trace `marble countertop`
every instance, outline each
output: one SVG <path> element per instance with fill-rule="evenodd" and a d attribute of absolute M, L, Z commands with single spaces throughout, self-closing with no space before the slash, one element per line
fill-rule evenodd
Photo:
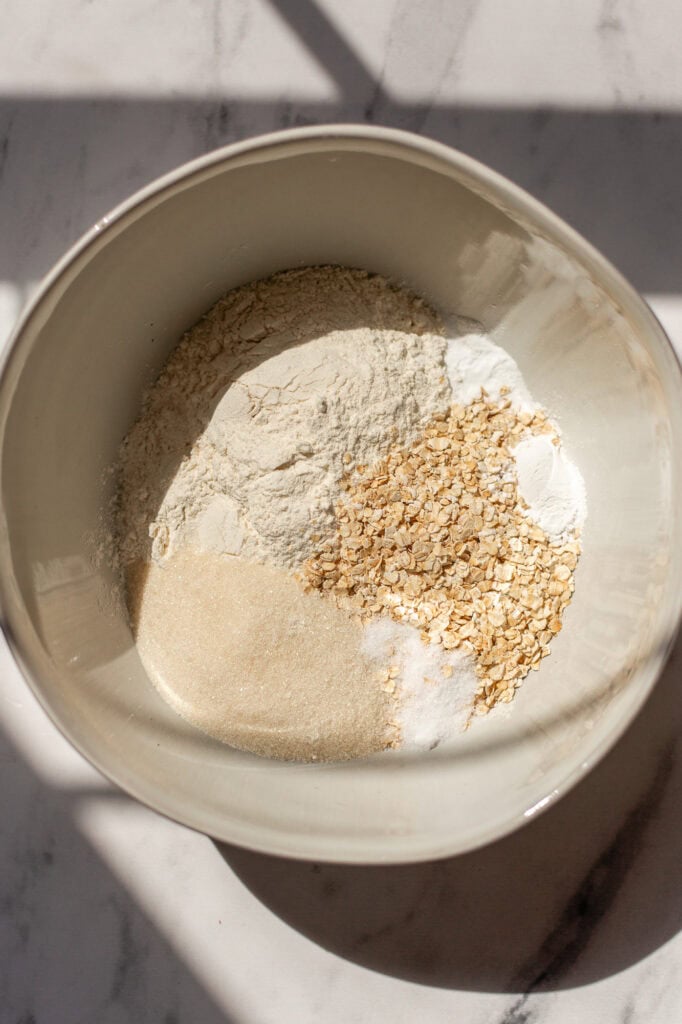
<path fill-rule="evenodd" d="M 416 867 L 354 868 L 283 861 L 215 844 L 139 806 L 108 784 L 62 739 L 32 698 L 3 644 L 0 654 L 0 1024 L 263 1024 L 465 1022 L 472 1024 L 673 1024 L 682 1019 L 682 885 L 682 761 L 679 735 L 682 646 L 678 645 L 659 686 L 632 728 L 602 764 L 560 803 L 520 832 L 474 854 Z M 4 0 L 0 52 L 0 337 L 6 337 L 25 299 L 56 258 L 108 208 L 162 172 L 223 142 L 290 125 L 347 120 L 400 126 L 444 140 L 485 161 L 540 197 L 602 249 L 645 294 L 682 352 L 682 66 L 678 55 L 682 8 L 675 0 L 585 0 L 575 5 L 559 0 L 345 0 L 163 0 Z"/>

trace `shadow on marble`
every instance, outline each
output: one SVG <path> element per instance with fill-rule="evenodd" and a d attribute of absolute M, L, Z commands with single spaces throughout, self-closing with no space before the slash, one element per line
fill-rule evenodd
<path fill-rule="evenodd" d="M 314 0 L 271 0 L 283 21 L 334 83 L 338 98 L 321 103 L 296 94 L 293 84 L 280 96 L 255 100 L 232 94 L 193 99 L 176 96 L 165 99 L 88 97 L 82 98 L 0 96 L 0 209 L 4 226 L 0 236 L 0 281 L 13 284 L 19 308 L 30 289 L 71 243 L 112 207 L 157 176 L 215 147 L 261 133 L 294 126 L 336 122 L 374 123 L 411 130 L 453 145 L 503 173 L 554 209 L 612 259 L 640 290 L 658 293 L 679 292 L 682 237 L 673 227 L 682 220 L 682 113 L 653 111 L 601 110 L 517 106 L 479 107 L 439 102 L 417 102 L 392 94 Z M 436 20 L 426 26 L 419 14 L 420 44 L 454 67 L 467 32 L 470 4 L 450 13 L 446 41 Z"/>
<path fill-rule="evenodd" d="M 230 1018 L 214 1001 L 181 958 L 76 827 L 73 817 L 80 797 L 100 799 L 100 789 L 82 791 L 56 790 L 37 777 L 4 735 L 0 733 L 0 764 L 3 770 L 0 791 L 0 1021 L 39 1024 L 73 1024 L 76 1020 L 101 1024 L 152 1019 L 159 1024 L 183 1024 L 187 1021 L 209 1024 L 229 1024 Z M 106 795 L 127 799 L 112 789 Z"/>
<path fill-rule="evenodd" d="M 335 82 L 339 99 L 320 103 L 294 93 L 255 101 L 231 94 L 195 99 L 0 97 L 0 283 L 11 283 L 19 307 L 33 285 L 72 242 L 111 207 L 160 174 L 215 147 L 263 132 L 299 125 L 345 121 L 384 124 L 418 132 L 457 147 L 502 172 L 550 206 L 602 250 L 642 291 L 679 293 L 682 237 L 674 228 L 682 219 L 682 115 L 671 113 L 470 106 L 417 102 L 389 94 L 312 0 L 274 0 L 284 20 Z M 682 836 L 679 826 L 682 772 L 672 755 L 671 738 L 679 721 L 680 645 L 650 702 L 618 746 L 593 773 L 555 807 L 516 834 L 475 853 L 434 863 L 399 867 L 356 868 L 285 861 L 223 846 L 220 853 L 246 886 L 276 914 L 323 947 L 373 970 L 437 986 L 476 990 L 522 992 L 584 984 L 615 973 L 648 955 L 672 937 L 682 924 L 682 896 L 678 883 Z M 76 1014 L 100 1022 L 112 1004 L 118 1019 L 142 1019 L 144 1006 L 157 1006 L 162 1024 L 184 1019 L 210 1024 L 227 1019 L 75 827 L 69 796 L 44 786 L 9 747 L 2 745 L 3 783 L 0 789 L 0 911 L 0 1006 L 55 1024 L 70 1024 Z M 40 801 L 46 814 L 33 813 Z"/>
<path fill-rule="evenodd" d="M 411 104 L 375 92 L 330 104 L 285 99 L 259 102 L 232 97 L 201 100 L 48 99 L 0 98 L 0 205 L 4 227 L 0 237 L 0 281 L 13 282 L 19 290 L 42 276 L 70 244 L 117 203 L 160 174 L 220 145 L 263 132 L 291 126 L 344 121 L 375 123 L 409 129 L 450 144 L 494 167 L 543 201 L 603 251 L 640 290 L 656 293 L 679 292 L 682 236 L 673 226 L 682 221 L 682 115 L 533 109 L 497 109 Z"/>
<path fill-rule="evenodd" d="M 568 988 L 589 983 L 614 974 L 643 959 L 675 935 L 682 924 L 682 891 L 678 885 L 682 850 L 682 767 L 673 754 L 674 736 L 680 725 L 679 696 L 682 671 L 682 641 L 678 645 L 650 701 L 618 745 L 584 781 L 548 812 L 509 837 L 473 853 L 436 862 L 406 866 L 362 867 L 304 863 L 266 856 L 223 845 L 218 847 L 227 864 L 253 894 L 287 923 L 329 951 L 372 970 L 433 986 L 472 990 L 528 993 L 536 990 Z"/>

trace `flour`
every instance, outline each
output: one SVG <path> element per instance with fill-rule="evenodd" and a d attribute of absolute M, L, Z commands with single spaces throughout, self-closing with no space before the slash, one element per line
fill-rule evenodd
<path fill-rule="evenodd" d="M 584 481 L 578 469 L 567 457 L 560 446 L 554 445 L 549 437 L 543 435 L 524 438 L 513 450 L 520 493 L 529 506 L 529 516 L 553 539 L 557 540 L 583 525 L 586 514 L 586 501 Z"/>
<path fill-rule="evenodd" d="M 421 300 L 379 278 L 360 271 L 323 267 L 287 272 L 236 290 L 220 300 L 182 341 L 146 397 L 142 415 L 127 438 L 122 452 L 119 527 L 123 563 L 150 556 L 158 562 L 189 541 L 200 548 L 288 568 L 299 566 L 310 550 L 315 538 L 332 528 L 340 480 L 350 469 L 375 462 L 390 441 L 408 441 L 433 414 L 448 407 L 451 399 L 445 367 L 446 343 L 438 319 Z"/>

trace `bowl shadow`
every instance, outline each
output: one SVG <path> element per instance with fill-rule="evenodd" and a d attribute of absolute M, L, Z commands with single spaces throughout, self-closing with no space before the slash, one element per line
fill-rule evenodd
<path fill-rule="evenodd" d="M 682 767 L 675 755 L 675 734 L 678 730 L 682 642 L 679 637 L 664 673 L 642 712 L 607 757 L 561 801 L 518 831 L 482 849 L 439 861 L 395 866 L 355 866 L 287 860 L 217 843 L 221 856 L 249 890 L 285 922 L 330 952 L 374 971 L 430 986 L 478 991 L 531 993 L 536 990 L 570 988 L 610 976 L 641 960 L 676 934 L 682 922 L 682 892 L 675 881 L 682 854 L 679 814 L 682 807 Z"/>

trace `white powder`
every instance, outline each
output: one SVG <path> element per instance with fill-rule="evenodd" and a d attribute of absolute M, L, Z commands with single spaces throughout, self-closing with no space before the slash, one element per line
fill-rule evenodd
<path fill-rule="evenodd" d="M 395 721 L 401 736 L 401 749 L 415 752 L 433 749 L 460 734 L 467 725 L 478 683 L 473 659 L 461 651 L 447 651 L 436 645 L 427 645 L 421 639 L 418 630 L 412 626 L 385 618 L 372 620 L 364 629 L 363 653 L 372 658 L 397 667 Z"/>
<path fill-rule="evenodd" d="M 586 498 L 584 482 L 579 470 L 567 457 L 560 446 L 555 446 L 547 435 L 525 437 L 513 450 L 518 478 L 518 491 L 529 506 L 529 516 L 554 540 L 558 540 L 571 531 L 582 526 L 586 515 Z"/>
<path fill-rule="evenodd" d="M 334 528 L 334 506 L 343 474 L 357 465 L 374 463 L 391 442 L 404 443 L 416 435 L 433 414 L 448 407 L 451 399 L 444 363 L 446 346 L 439 321 L 418 298 L 380 278 L 357 270 L 325 267 L 288 272 L 234 291 L 218 302 L 183 340 L 146 397 L 142 415 L 127 438 L 122 452 L 119 527 L 123 563 L 150 557 L 161 561 L 183 544 L 294 569 L 311 553 L 315 536 Z"/>
<path fill-rule="evenodd" d="M 538 407 L 532 399 L 517 365 L 509 354 L 482 334 L 470 333 L 449 340 L 445 360 L 454 403 L 466 405 L 476 400 L 483 389 L 491 400 L 499 400 L 501 388 L 506 388 L 506 396 L 518 410 L 528 410 Z"/>
<path fill-rule="evenodd" d="M 587 510 L 584 481 L 578 468 L 568 459 L 561 445 L 554 445 L 548 436 L 524 438 L 513 450 L 519 493 L 529 506 L 529 516 L 554 540 L 559 540 L 584 524 Z M 470 333 L 448 341 L 445 361 L 454 401 L 466 405 L 478 398 L 482 388 L 492 401 L 505 396 L 517 410 L 531 412 L 541 408 L 530 395 L 519 368 L 509 354 L 482 334 Z M 560 437 L 558 426 L 553 424 L 556 437 Z"/>

